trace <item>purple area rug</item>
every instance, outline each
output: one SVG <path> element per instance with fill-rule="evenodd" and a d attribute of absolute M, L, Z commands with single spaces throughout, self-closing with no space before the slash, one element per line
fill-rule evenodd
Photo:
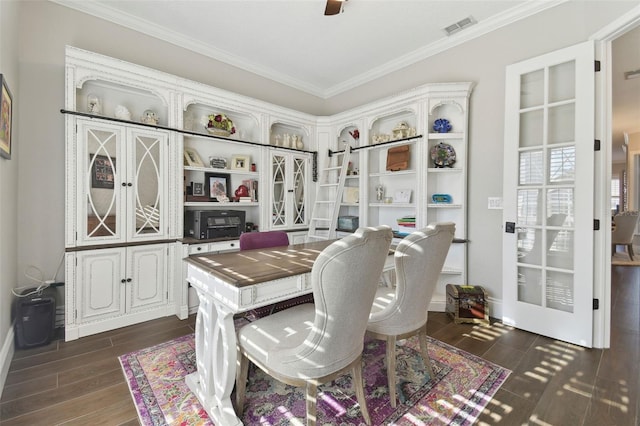
<path fill-rule="evenodd" d="M 399 401 L 396 408 L 390 406 L 384 363 L 385 342 L 367 339 L 363 355 L 365 390 L 368 408 L 374 425 L 471 425 L 508 376 L 510 371 L 464 351 L 430 338 L 428 347 L 436 378 L 429 381 L 420 356 L 417 337 L 399 342 L 397 352 L 397 380 Z M 213 425 L 206 412 L 185 384 L 184 377 L 196 369 L 194 335 L 190 334 L 146 349 L 119 356 L 120 361 L 142 424 L 147 425 Z M 304 389 L 282 384 L 253 366 L 250 370 L 244 414 L 241 418 L 245 425 L 304 425 L 305 412 Z M 318 388 L 318 425 L 364 425 L 355 395 L 352 391 L 350 375 L 345 375 Z"/>

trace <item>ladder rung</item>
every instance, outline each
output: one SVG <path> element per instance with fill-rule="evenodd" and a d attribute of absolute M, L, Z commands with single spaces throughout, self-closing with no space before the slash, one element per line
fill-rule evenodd
<path fill-rule="evenodd" d="M 342 166 L 336 166 L 332 167 L 328 167 L 323 169 L 323 171 L 330 171 L 341 170 L 342 168 Z"/>
<path fill-rule="evenodd" d="M 334 200 L 316 200 L 316 203 L 323 204 L 333 204 L 337 202 Z"/>
<path fill-rule="evenodd" d="M 320 184 L 321 187 L 328 187 L 337 186 L 340 184 L 338 183 L 323 183 L 325 184 Z"/>
<path fill-rule="evenodd" d="M 318 217 L 315 217 L 311 218 L 311 220 L 321 221 L 328 222 L 326 221 L 331 221 L 331 218 L 324 218 Z"/>

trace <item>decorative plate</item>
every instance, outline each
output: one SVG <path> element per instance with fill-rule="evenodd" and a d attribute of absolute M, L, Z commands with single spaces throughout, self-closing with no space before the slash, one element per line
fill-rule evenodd
<path fill-rule="evenodd" d="M 433 126 L 433 130 L 440 133 L 446 133 L 448 132 L 453 128 L 447 119 L 440 118 L 442 119 L 436 119 L 434 122 Z"/>
<path fill-rule="evenodd" d="M 456 160 L 456 154 L 454 149 L 451 145 L 441 142 L 431 148 L 430 153 L 431 158 L 433 162 L 436 167 L 452 167 Z"/>

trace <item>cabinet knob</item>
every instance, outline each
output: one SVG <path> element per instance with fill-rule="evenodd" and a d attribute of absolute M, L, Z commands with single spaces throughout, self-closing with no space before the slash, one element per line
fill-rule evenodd
<path fill-rule="evenodd" d="M 131 278 L 127 278 L 126 280 L 127 282 L 131 282 L 133 280 Z"/>
<path fill-rule="evenodd" d="M 289 189 L 288 191 L 289 193 L 293 193 L 295 191 L 293 189 Z"/>
<path fill-rule="evenodd" d="M 233 247 L 235 246 L 235 243 L 230 243 L 230 246 Z"/>
<path fill-rule="evenodd" d="M 122 279 L 121 282 L 122 283 L 126 283 L 126 279 Z"/>
<path fill-rule="evenodd" d="M 132 183 L 128 182 L 130 183 L 127 183 L 128 188 L 129 187 L 132 187 L 133 186 Z"/>
<path fill-rule="evenodd" d="M 202 247 L 197 247 L 197 251 L 201 251 L 202 249 Z"/>
<path fill-rule="evenodd" d="M 123 181 L 121 185 L 124 187 L 128 186 L 126 185 L 128 184 L 124 182 Z"/>

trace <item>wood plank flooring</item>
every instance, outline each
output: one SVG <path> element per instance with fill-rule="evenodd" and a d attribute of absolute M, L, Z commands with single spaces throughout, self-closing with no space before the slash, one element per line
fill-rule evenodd
<path fill-rule="evenodd" d="M 443 313 L 430 313 L 428 331 L 431 336 L 508 368 L 514 371 L 480 416 L 477 425 L 634 426 L 639 424 L 640 375 L 637 368 L 640 357 L 640 267 L 614 267 L 612 273 L 612 313 L 611 350 L 586 349 L 507 327 L 496 321 L 489 327 L 455 324 Z M 166 341 L 194 331 L 194 320 L 192 316 L 184 321 L 169 317 L 69 342 L 57 340 L 46 346 L 16 352 L 0 401 L 0 425 L 138 425 L 137 415 L 117 359 L 118 355 Z"/>

